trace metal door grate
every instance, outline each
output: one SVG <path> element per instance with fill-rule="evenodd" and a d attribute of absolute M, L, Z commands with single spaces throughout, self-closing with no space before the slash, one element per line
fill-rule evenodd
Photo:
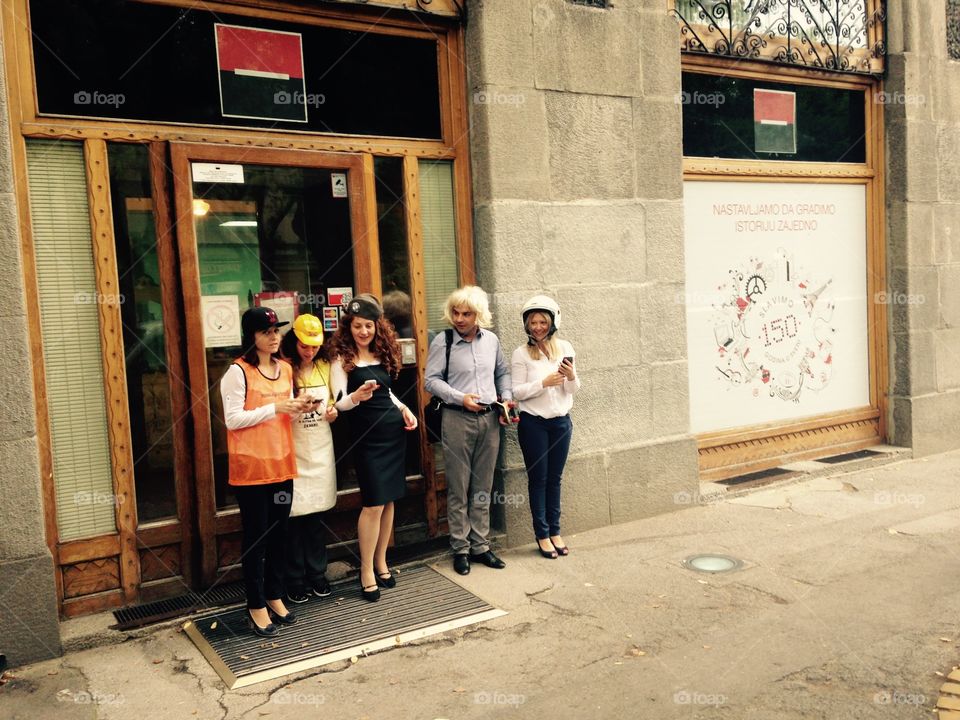
<path fill-rule="evenodd" d="M 142 604 L 114 611 L 118 629 L 125 630 L 139 627 L 171 618 L 187 615 L 223 606 L 236 604 L 244 601 L 244 587 L 242 582 L 234 582 L 216 586 L 202 593 L 191 592 L 183 595 Z"/>
<path fill-rule="evenodd" d="M 334 584 L 332 597 L 316 598 L 291 608 L 299 616 L 297 625 L 281 627 L 280 635 L 273 639 L 256 636 L 249 628 L 246 607 L 210 614 L 186 623 L 184 629 L 230 688 L 240 687 L 378 650 L 396 646 L 409 641 L 505 614 L 430 567 L 418 566 L 399 574 L 396 588 L 382 591 L 381 599 L 374 604 L 363 600 L 357 578 Z"/>
<path fill-rule="evenodd" d="M 835 464 L 851 461 L 884 454 L 880 452 L 866 449 L 847 453 L 819 459 L 817 461 L 822 463 Z"/>

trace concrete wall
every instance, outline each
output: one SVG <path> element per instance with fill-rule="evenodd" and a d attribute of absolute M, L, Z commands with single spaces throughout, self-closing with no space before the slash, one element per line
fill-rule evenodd
<path fill-rule="evenodd" d="M 44 516 L 41 498 L 41 484 L 27 323 L 15 184 L 11 162 L 11 140 L 4 72 L 0 67 L 0 258 L 0 285 L 4 290 L 4 299 L 0 306 L 0 324 L 3 328 L 4 352 L 0 354 L 0 377 L 6 381 L 0 397 L 0 493 L 2 512 L 0 523 L 0 650 L 13 666 L 59 655 L 61 651 L 53 560 L 45 543 Z"/>
<path fill-rule="evenodd" d="M 960 447 L 960 63 L 949 59 L 945 32 L 946 0 L 920 0 L 908 3 L 888 3 L 888 75 L 885 83 L 888 249 L 891 331 L 892 442 L 912 447 L 917 456 Z"/>
<path fill-rule="evenodd" d="M 684 278 L 682 212 L 681 123 L 679 30 L 661 0 L 627 0 L 605 10 L 577 6 L 563 0 L 485 0 L 470 4 L 467 43 L 477 256 L 480 282 L 492 295 L 497 331 L 508 355 L 525 339 L 518 310 L 530 295 L 546 292 L 558 300 L 564 314 L 561 334 L 575 345 L 583 388 L 573 408 L 574 438 L 562 489 L 564 534 L 678 509 L 674 496 L 688 497 L 697 487 L 697 454 L 689 429 L 684 307 L 681 302 Z M 533 541 L 526 496 L 526 478 L 515 432 L 509 431 L 504 457 L 505 526 L 510 546 Z"/>

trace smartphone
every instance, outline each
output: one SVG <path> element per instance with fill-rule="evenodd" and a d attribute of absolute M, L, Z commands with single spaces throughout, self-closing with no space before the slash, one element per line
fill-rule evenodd
<path fill-rule="evenodd" d="M 369 379 L 363 383 L 363 385 L 370 386 L 374 386 L 378 385 L 378 384 L 377 380 L 373 379 Z"/>
<path fill-rule="evenodd" d="M 572 356 L 565 356 L 563 359 L 564 362 L 566 362 L 572 366 L 574 362 L 574 357 Z"/>

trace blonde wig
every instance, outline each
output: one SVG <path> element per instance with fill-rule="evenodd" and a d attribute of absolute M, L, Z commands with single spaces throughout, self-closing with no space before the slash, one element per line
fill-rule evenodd
<path fill-rule="evenodd" d="M 478 326 L 482 328 L 489 328 L 493 326 L 493 321 L 489 306 L 488 294 L 478 286 L 464 286 L 452 292 L 446 301 L 444 311 L 444 319 L 451 327 L 454 323 L 452 313 L 453 309 L 459 307 L 468 309 L 476 313 Z"/>

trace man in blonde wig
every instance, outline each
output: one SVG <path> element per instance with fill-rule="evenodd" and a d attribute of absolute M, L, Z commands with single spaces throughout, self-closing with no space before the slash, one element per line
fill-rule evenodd
<path fill-rule="evenodd" d="M 447 512 L 455 570 L 463 575 L 470 572 L 471 560 L 498 569 L 505 567 L 504 562 L 491 551 L 488 538 L 490 527 L 490 503 L 495 465 L 499 450 L 501 414 L 493 411 L 490 404 L 498 399 L 511 400 L 510 367 L 503 354 L 498 337 L 487 328 L 493 326 L 487 295 L 479 286 L 465 286 L 454 291 L 446 300 L 444 318 L 453 328 L 448 367 L 445 373 L 447 333 L 440 333 L 431 341 L 425 375 L 426 390 L 443 400 L 442 438 L 448 493 Z"/>

